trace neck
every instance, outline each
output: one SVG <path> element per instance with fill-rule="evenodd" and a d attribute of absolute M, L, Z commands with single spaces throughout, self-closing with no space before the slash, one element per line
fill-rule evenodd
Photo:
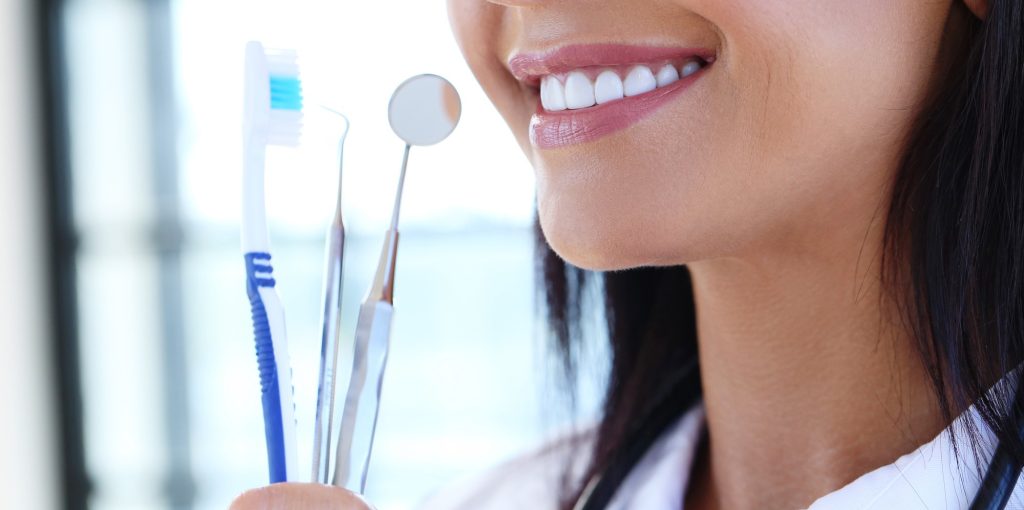
<path fill-rule="evenodd" d="M 882 224 L 872 215 L 844 228 L 820 230 L 806 248 L 762 249 L 757 257 L 707 260 L 689 265 L 696 299 L 699 346 L 709 437 L 708 453 L 698 465 L 690 495 L 691 508 L 720 508 L 729 510 L 806 508 L 816 499 L 838 489 L 870 470 L 890 463 L 934 437 L 944 426 L 913 338 L 903 329 L 878 278 Z"/>

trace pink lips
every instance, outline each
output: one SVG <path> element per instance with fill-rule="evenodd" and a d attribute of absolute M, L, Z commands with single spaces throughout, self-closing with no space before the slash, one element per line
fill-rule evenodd
<path fill-rule="evenodd" d="M 530 140 L 539 149 L 550 149 L 588 142 L 630 127 L 672 100 L 702 76 L 714 59 L 714 53 L 706 49 L 695 49 L 601 44 L 597 45 L 571 45 L 543 54 L 517 54 L 509 59 L 508 66 L 517 79 L 532 87 L 538 87 L 541 77 L 550 74 L 557 74 L 588 67 L 603 66 L 613 67 L 634 64 L 654 64 L 667 61 L 677 61 L 697 57 L 708 63 L 701 70 L 670 85 L 658 88 L 646 93 L 578 110 L 566 110 L 555 112 L 544 111 L 538 98 L 538 107 L 530 122 Z"/>

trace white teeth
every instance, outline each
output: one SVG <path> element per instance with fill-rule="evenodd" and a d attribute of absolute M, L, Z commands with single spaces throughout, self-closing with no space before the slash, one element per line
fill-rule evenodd
<path fill-rule="evenodd" d="M 622 80 L 615 71 L 608 70 L 604 70 L 597 78 L 595 82 L 595 97 L 597 104 L 602 104 L 624 98 L 624 89 Z"/>
<path fill-rule="evenodd" d="M 592 106 L 596 104 L 594 85 L 584 73 L 577 71 L 570 72 L 566 80 L 565 87 L 565 100 L 566 106 L 570 109 L 580 109 Z"/>
<path fill-rule="evenodd" d="M 561 111 L 566 109 L 566 104 L 564 92 L 562 84 L 553 76 L 545 76 L 541 82 L 541 99 L 542 107 L 548 111 Z"/>
<path fill-rule="evenodd" d="M 661 68 L 656 77 L 657 87 L 663 87 L 679 80 L 679 74 L 673 65 L 666 65 Z"/>
<path fill-rule="evenodd" d="M 625 96 L 634 96 L 654 90 L 657 86 L 657 82 L 653 74 L 649 68 L 645 66 L 635 66 L 628 74 L 624 82 L 624 88 Z"/>
<path fill-rule="evenodd" d="M 552 112 L 583 109 L 646 93 L 672 84 L 701 70 L 703 66 L 699 58 L 686 61 L 679 70 L 671 64 L 663 64 L 654 75 L 652 68 L 645 65 L 638 65 L 631 67 L 623 80 L 617 70 L 613 69 L 573 71 L 564 76 L 564 83 L 555 75 L 543 76 L 540 82 L 540 101 L 544 110 Z M 589 78 L 595 71 L 600 71 L 594 81 Z"/>
<path fill-rule="evenodd" d="M 700 63 L 696 61 L 689 61 L 682 67 L 681 72 L 681 77 L 686 77 L 691 75 L 695 73 L 701 69 Z"/>

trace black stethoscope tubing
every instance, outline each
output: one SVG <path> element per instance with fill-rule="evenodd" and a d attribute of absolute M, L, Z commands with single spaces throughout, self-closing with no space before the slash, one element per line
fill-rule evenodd
<path fill-rule="evenodd" d="M 984 478 L 972 504 L 969 510 L 1002 510 L 1007 506 L 1024 466 L 1012 455 L 1009 448 L 1001 441 L 994 454 Z M 1024 441 L 1024 390 L 1024 385 L 1018 379 L 1015 410 L 1018 426 L 1017 437 Z"/>
<path fill-rule="evenodd" d="M 669 393 L 655 400 L 659 401 L 627 441 L 626 445 L 612 460 L 600 476 L 590 482 L 575 506 L 575 510 L 606 510 L 616 492 L 636 465 L 655 441 L 687 411 L 695 405 L 701 396 L 698 364 L 694 361 L 682 369 L 682 375 L 671 387 Z M 1003 510 L 1007 506 L 1022 470 L 1021 464 L 1016 461 L 1004 444 L 1000 443 L 992 459 L 975 498 L 970 506 L 970 510 Z M 1024 392 L 1017 391 L 1018 411 L 1024 407 Z M 1024 439 L 1024 419 L 1018 421 L 1020 428 L 1017 433 Z"/>

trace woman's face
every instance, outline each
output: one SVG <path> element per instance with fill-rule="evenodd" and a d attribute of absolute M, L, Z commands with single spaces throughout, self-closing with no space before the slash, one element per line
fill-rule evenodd
<path fill-rule="evenodd" d="M 908 130 L 928 90 L 951 2 L 939 0 L 448 0 L 455 35 L 475 75 L 506 120 L 536 170 L 539 215 L 547 240 L 562 257 L 583 268 L 606 269 L 686 263 L 702 259 L 766 252 L 774 247 L 813 247 L 857 227 L 862 238 L 867 219 L 880 212 Z"/>

